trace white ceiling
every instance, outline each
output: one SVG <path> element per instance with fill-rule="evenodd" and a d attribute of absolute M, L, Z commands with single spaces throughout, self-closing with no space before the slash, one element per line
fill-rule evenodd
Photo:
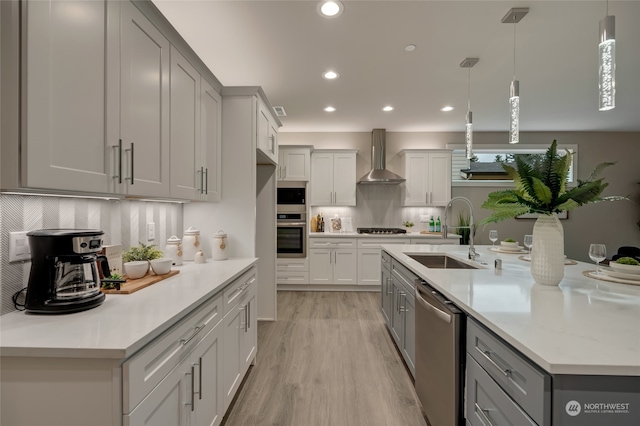
<path fill-rule="evenodd" d="M 302 132 L 369 131 L 376 127 L 396 132 L 438 131 L 463 131 L 467 106 L 468 70 L 458 66 L 466 56 L 481 59 L 471 70 L 471 106 L 474 116 L 474 129 L 480 131 L 506 131 L 508 126 L 508 89 L 514 73 L 514 24 L 503 24 L 500 19 L 513 7 L 530 7 L 529 14 L 516 26 L 516 78 L 520 81 L 521 131 L 640 131 L 640 0 L 609 2 L 609 14 L 616 16 L 617 69 L 616 74 L 616 109 L 599 113 L 597 87 L 599 22 L 606 14 L 606 1 L 379 1 L 343 0 L 345 11 L 339 18 L 327 19 L 318 15 L 315 0 L 267 1 L 153 0 L 225 87 L 261 85 L 273 106 L 284 106 L 288 116 L 281 118 L 283 132 Z M 340 72 L 340 79 L 333 81 L 324 80 L 320 74 L 330 69 Z M 337 112 L 327 113 L 322 110 L 327 104 L 336 107 Z M 418 46 L 414 52 L 405 52 L 404 47 L 410 43 Z M 454 111 L 446 113 L 439 111 L 445 105 L 455 106 Z M 396 110 L 386 114 L 380 109 L 391 104 Z"/>

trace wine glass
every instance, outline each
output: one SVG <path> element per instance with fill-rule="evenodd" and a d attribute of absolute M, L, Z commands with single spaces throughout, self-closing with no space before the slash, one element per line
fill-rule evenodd
<path fill-rule="evenodd" d="M 589 256 L 592 261 L 596 262 L 596 275 L 600 275 L 599 263 L 606 259 L 606 246 L 603 244 L 591 244 L 589 250 Z"/>
<path fill-rule="evenodd" d="M 492 240 L 492 248 L 494 247 L 495 243 L 498 239 L 498 231 L 496 230 L 490 230 L 489 234 L 489 238 L 491 242 Z"/>
<path fill-rule="evenodd" d="M 529 234 L 526 234 L 524 237 L 524 243 L 525 247 L 527 247 L 528 251 L 528 255 L 530 258 L 531 254 L 531 248 L 533 245 L 533 235 Z"/>

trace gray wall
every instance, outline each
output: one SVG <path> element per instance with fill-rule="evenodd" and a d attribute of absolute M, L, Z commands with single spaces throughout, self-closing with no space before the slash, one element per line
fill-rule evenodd
<path fill-rule="evenodd" d="M 574 144 L 578 146 L 578 178 L 586 178 L 597 164 L 604 161 L 617 161 L 616 165 L 605 170 L 602 175 L 609 184 L 603 195 L 631 195 L 632 201 L 586 205 L 569 213 L 569 218 L 562 221 L 565 233 L 565 253 L 572 258 L 589 262 L 588 249 L 590 243 L 597 242 L 606 244 L 609 257 L 616 252 L 618 247 L 626 245 L 640 246 L 640 231 L 636 224 L 640 219 L 640 156 L 640 132 L 522 132 L 521 144 L 539 144 L 547 146 L 556 138 L 560 144 Z M 357 207 L 326 209 L 325 218 L 336 214 L 353 216 L 354 226 L 398 226 L 401 221 L 422 214 L 441 214 L 439 209 L 400 208 L 399 188 L 395 187 L 381 188 L 358 188 Z M 283 145 L 296 145 L 307 144 L 319 149 L 357 149 L 357 177 L 363 175 L 371 167 L 371 132 L 356 133 L 279 133 L 279 143 Z M 387 132 L 387 169 L 398 172 L 398 152 L 403 149 L 445 149 L 447 144 L 463 144 L 463 133 L 403 133 Z M 476 242 L 480 244 L 490 244 L 487 233 L 491 229 L 497 229 L 501 238 L 513 238 L 521 242 L 525 234 L 532 232 L 534 219 L 515 219 L 478 228 Z M 471 187 L 453 186 L 452 196 L 465 196 L 472 201 L 477 221 L 489 215 L 490 211 L 480 208 L 489 193 L 500 188 L 492 187 Z M 474 139 L 475 145 L 507 143 L 507 134 L 503 132 L 475 132 Z"/>
<path fill-rule="evenodd" d="M 8 263 L 9 245 L 9 232 L 53 228 L 87 228 L 100 229 L 105 232 L 103 240 L 106 245 L 121 244 L 124 250 L 140 242 L 149 243 L 146 239 L 146 223 L 154 221 L 156 228 L 156 236 L 154 243 L 163 250 L 167 238 L 173 235 L 183 236 L 183 204 L 131 201 L 113 201 L 94 199 L 50 197 L 27 195 L 14 195 L 0 194 L 0 233 L 1 237 L 0 258 L 0 272 L 1 282 L 0 289 L 2 308 L 0 315 L 15 310 L 11 298 L 14 293 L 27 285 L 30 267 L 30 261 Z"/>

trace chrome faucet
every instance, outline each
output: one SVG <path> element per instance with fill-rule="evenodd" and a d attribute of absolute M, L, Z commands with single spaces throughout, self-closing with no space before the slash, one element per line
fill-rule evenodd
<path fill-rule="evenodd" d="M 469 226 L 451 226 L 450 228 L 456 229 L 463 228 L 468 228 L 470 232 L 469 243 L 469 253 L 468 255 L 469 259 L 474 260 L 479 256 L 476 251 L 474 247 L 474 217 L 472 204 L 469 199 L 459 196 L 451 199 L 445 208 L 444 213 L 444 220 L 442 226 L 442 237 L 446 239 L 448 235 L 447 216 L 447 212 L 450 206 L 452 206 L 453 202 L 457 200 L 462 200 L 466 202 L 469 208 L 470 212 L 470 221 Z"/>

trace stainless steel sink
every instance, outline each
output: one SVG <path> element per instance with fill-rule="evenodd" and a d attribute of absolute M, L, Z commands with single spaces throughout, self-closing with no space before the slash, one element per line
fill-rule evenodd
<path fill-rule="evenodd" d="M 445 255 L 414 255 L 408 254 L 409 257 L 415 260 L 421 264 L 429 268 L 446 269 L 479 269 L 480 267 L 466 263 L 452 257 Z"/>

